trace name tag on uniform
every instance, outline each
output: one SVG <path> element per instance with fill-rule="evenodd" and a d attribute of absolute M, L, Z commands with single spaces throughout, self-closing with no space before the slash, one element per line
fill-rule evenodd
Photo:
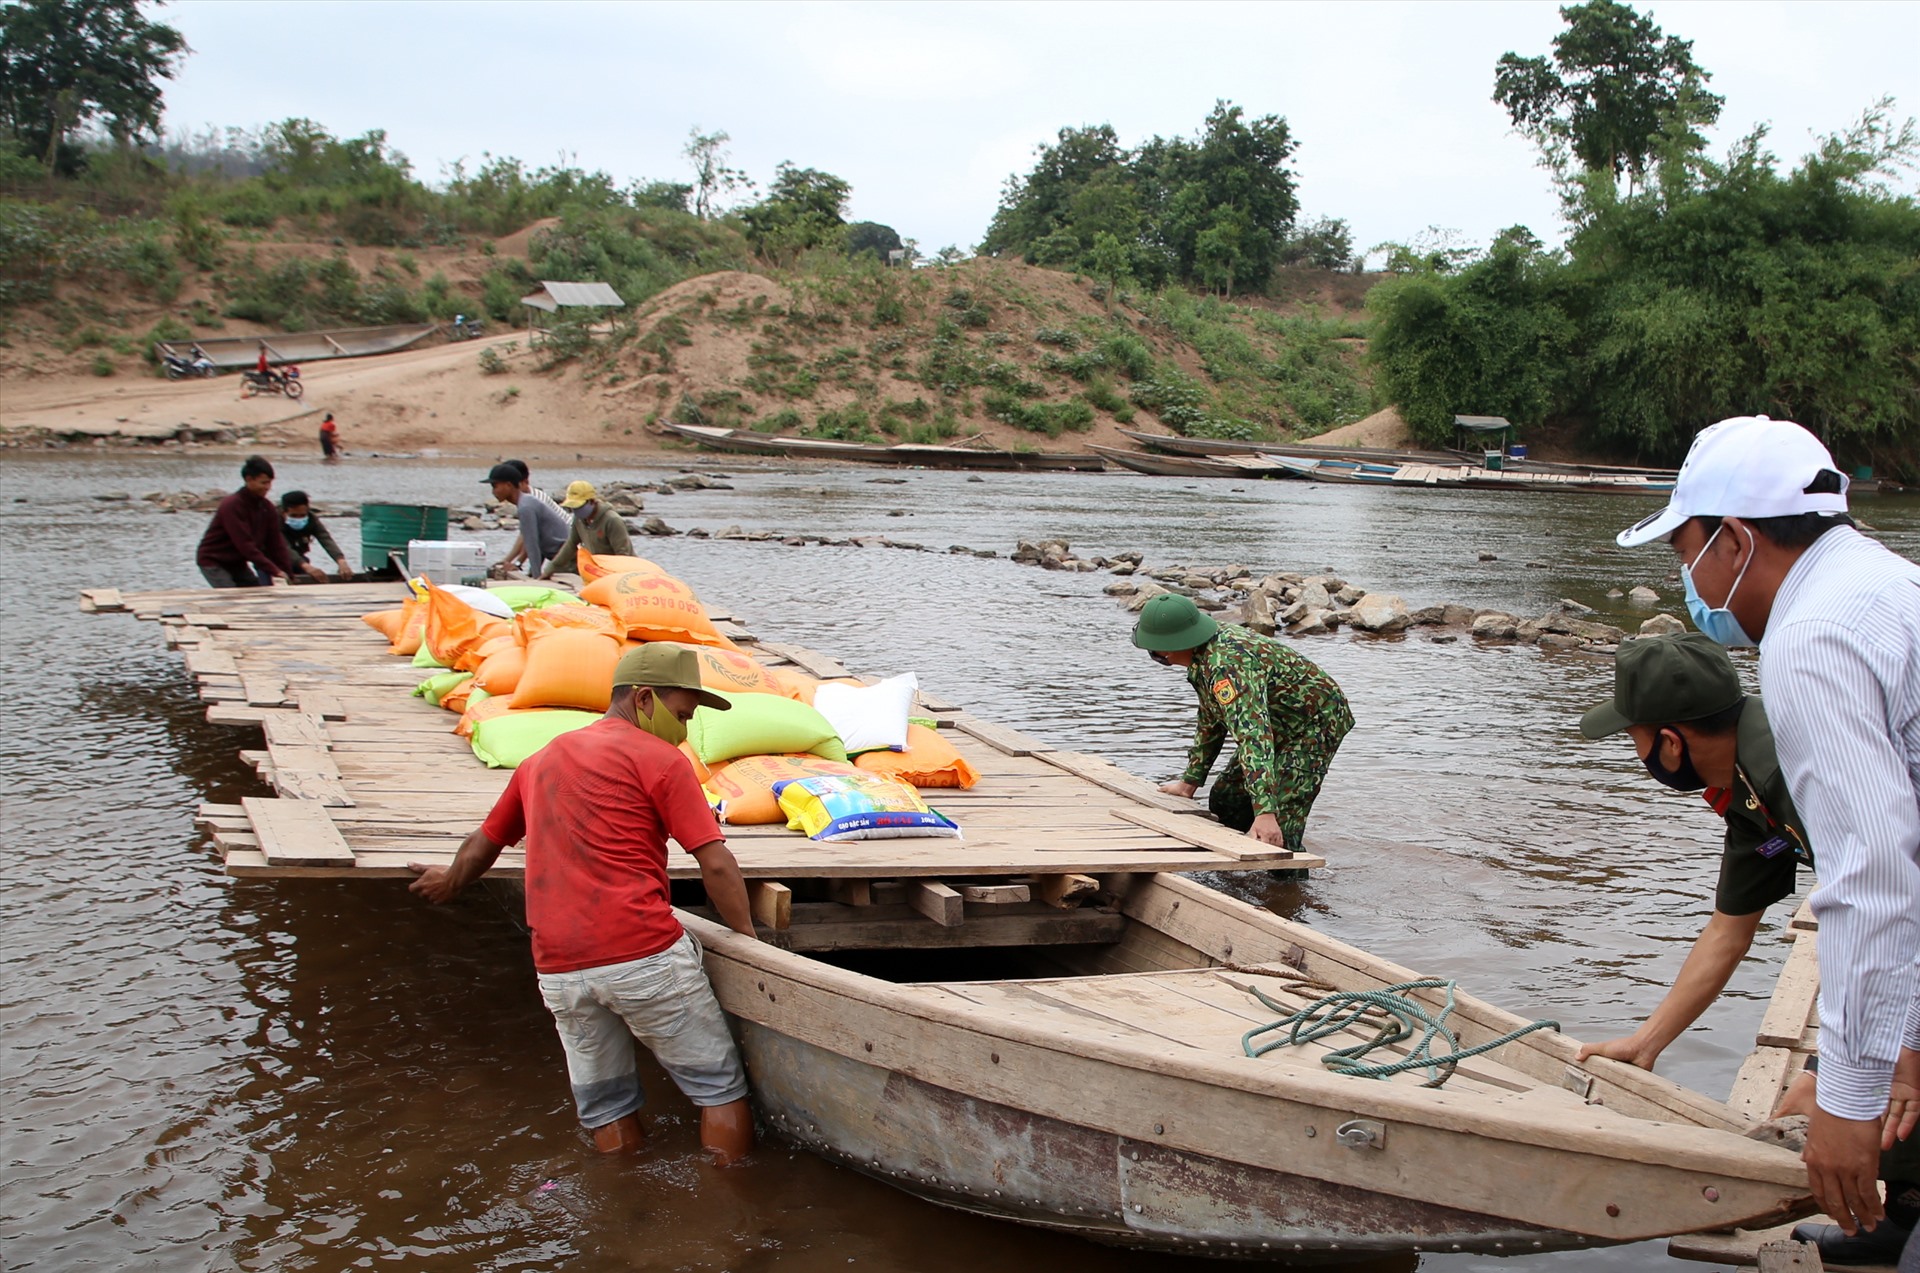
<path fill-rule="evenodd" d="M 1793 846 L 1790 840 L 1783 836 L 1776 836 L 1756 846 L 1754 851 L 1764 858 L 1771 859 L 1785 852 L 1790 852 Z"/>

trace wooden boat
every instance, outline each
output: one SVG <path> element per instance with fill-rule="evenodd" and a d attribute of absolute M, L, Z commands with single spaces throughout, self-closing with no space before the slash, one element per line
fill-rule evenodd
<path fill-rule="evenodd" d="M 1091 454 L 1032 452 L 907 443 L 881 445 L 770 435 L 747 430 L 662 422 L 661 429 L 711 449 L 794 458 L 812 458 L 922 467 L 1011 471 L 1100 471 L 1105 467 L 1099 456 Z"/>
<path fill-rule="evenodd" d="M 1412 1249 L 1509 1253 L 1600 1245 L 1713 1227 L 1775 1223 L 1806 1211 L 1804 1173 L 1794 1154 L 1744 1138 L 1727 1108 L 1635 1068 L 1604 1061 L 1576 1068 L 1572 1040 L 1544 1030 L 1463 1063 L 1444 1088 L 1423 1087 L 1417 1070 L 1383 1081 L 1332 1074 L 1320 1064 L 1328 1049 L 1361 1043 L 1372 1027 L 1254 1058 L 1243 1055 L 1241 1035 L 1276 1018 L 1252 990 L 1293 1009 L 1331 989 L 1377 990 L 1418 976 L 1188 880 L 1156 873 L 1125 885 L 1113 933 L 1098 940 L 1006 950 L 950 949 L 936 966 L 891 951 L 883 959 L 811 959 L 694 919 L 718 995 L 736 1025 L 761 1114 L 779 1134 L 845 1165 L 939 1204 L 1131 1247 L 1227 1257 L 1380 1253 Z M 1464 995 L 1454 1016 L 1463 1048 L 1526 1025 L 1522 1019 Z M 1411 992 L 1436 1009 L 1438 990 Z"/>
<path fill-rule="evenodd" d="M 263 343 L 272 364 L 302 363 L 389 353 L 405 349 L 440 330 L 441 324 L 429 323 L 321 330 L 296 333 L 278 333 L 249 337 L 207 337 L 184 341 L 155 341 L 156 352 L 185 359 L 192 356 L 190 351 L 196 344 L 216 366 L 229 369 L 254 367 Z"/>
<path fill-rule="evenodd" d="M 1255 478 L 1299 476 L 1286 465 L 1273 462 L 1275 457 L 1259 455 L 1185 456 L 1177 455 L 1157 455 L 1090 444 L 1090 450 L 1100 457 L 1129 470 L 1154 476 L 1225 478 Z"/>
<path fill-rule="evenodd" d="M 1432 451 L 1412 451 L 1381 448 L 1325 446 L 1306 442 L 1251 442 L 1150 433 L 1122 428 L 1118 431 L 1152 451 L 1165 454 L 1213 456 L 1252 455 L 1287 455 L 1301 458 L 1394 463 L 1414 462 L 1457 463 L 1452 453 Z"/>
<path fill-rule="evenodd" d="M 1371 1022 L 1250 1057 L 1242 1036 L 1326 992 L 1398 988 L 1431 1013 L 1446 995 L 1414 973 L 1168 872 L 1318 867 L 1326 859 L 1253 844 L 1098 758 L 1060 751 L 922 695 L 921 710 L 943 723 L 984 777 L 975 790 L 938 794 L 968 838 L 816 845 L 773 827 L 729 828 L 762 941 L 721 928 L 691 894 L 679 897 L 748 1062 L 758 1110 L 773 1133 L 939 1204 L 1123 1246 L 1214 1256 L 1340 1258 L 1417 1248 L 1517 1254 L 1783 1221 L 1808 1209 L 1805 1172 L 1794 1153 L 1741 1136 L 1743 1115 L 1660 1077 L 1611 1060 L 1575 1065 L 1576 1041 L 1543 1029 L 1459 1062 L 1441 1087 L 1415 1068 L 1381 1080 L 1330 1073 L 1323 1058 L 1375 1034 Z M 507 778 L 477 767 L 439 710 L 405 694 L 417 676 L 358 617 L 393 600 L 394 587 L 342 586 L 128 595 L 108 589 L 83 593 L 83 608 L 160 619 L 185 657 L 213 723 L 260 726 L 265 750 L 247 753 L 279 796 L 203 807 L 200 816 L 237 877 L 411 879 L 406 862 L 446 862 Z M 1472 1049 L 1529 1023 L 1464 993 L 1448 1023 Z M 831 677 L 847 669 L 815 652 L 756 640 L 722 617 L 719 628 L 765 661 Z M 676 849 L 667 864 L 675 881 L 697 880 L 698 866 Z M 510 848 L 492 875 L 513 880 L 525 858 Z"/>

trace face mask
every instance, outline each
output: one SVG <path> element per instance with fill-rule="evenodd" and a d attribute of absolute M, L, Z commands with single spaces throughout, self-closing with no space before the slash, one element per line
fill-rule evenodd
<path fill-rule="evenodd" d="M 575 519 L 579 521 L 588 521 L 592 519 L 596 506 L 595 502 L 590 501 L 579 506 L 575 511 Z"/>
<path fill-rule="evenodd" d="M 1683 565 L 1681 572 L 1688 612 L 1697 629 L 1712 640 L 1724 646 L 1750 646 L 1755 644 L 1728 607 L 1753 559 L 1751 554 L 1733 584 L 1724 603 L 1718 607 L 1709 607 L 1698 593 L 1693 580 L 1692 569 L 1703 556 L 1725 526 L 1724 521 L 1692 562 Z"/>
<path fill-rule="evenodd" d="M 1661 736 L 1657 735 L 1643 762 L 1648 772 L 1655 780 L 1672 789 L 1684 792 L 1702 791 L 1707 785 L 1694 766 L 1684 738 L 1680 738 L 1681 757 L 1679 765 L 1669 770 L 1660 759 Z"/>
<path fill-rule="evenodd" d="M 652 712 L 647 718 L 635 720 L 639 727 L 672 746 L 677 746 L 687 738 L 687 724 L 669 709 L 656 691 L 653 696 Z"/>
<path fill-rule="evenodd" d="M 1149 653 L 1150 659 L 1155 663 L 1162 666 L 1171 666 L 1172 661 L 1165 653 L 1157 651 L 1153 651 Z"/>
<path fill-rule="evenodd" d="M 309 516 L 301 516 L 299 517 L 287 517 L 285 520 L 288 527 L 294 530 L 303 530 L 308 526 L 309 520 Z"/>

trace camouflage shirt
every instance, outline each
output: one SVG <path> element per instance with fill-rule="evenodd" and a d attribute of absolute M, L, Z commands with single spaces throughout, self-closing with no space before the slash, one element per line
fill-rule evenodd
<path fill-rule="evenodd" d="M 1198 723 L 1183 780 L 1196 785 L 1203 783 L 1229 734 L 1234 740 L 1256 812 L 1273 812 L 1281 808 L 1286 754 L 1301 748 L 1331 752 L 1355 723 L 1347 701 L 1336 682 L 1313 662 L 1282 643 L 1236 626 L 1222 625 L 1217 635 L 1196 651 L 1187 675 L 1199 698 Z"/>

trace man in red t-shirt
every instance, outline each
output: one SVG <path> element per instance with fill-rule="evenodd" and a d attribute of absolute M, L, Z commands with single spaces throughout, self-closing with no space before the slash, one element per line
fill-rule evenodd
<path fill-rule="evenodd" d="M 526 838 L 526 907 L 541 994 L 555 1017 L 581 1122 L 603 1153 L 639 1146 L 641 1091 L 632 1047 L 638 1035 L 687 1096 L 702 1109 L 701 1141 L 724 1165 L 751 1151 L 753 1133 L 745 1071 L 701 962 L 700 946 L 672 913 L 667 870 L 669 835 L 697 860 L 708 897 L 728 927 L 755 936 L 744 881 L 679 743 L 696 706 L 727 711 L 728 700 L 701 688 L 697 656 L 688 648 L 650 644 L 626 653 L 615 668 L 611 704 L 603 720 L 556 738 L 516 769 L 503 796 L 445 869 L 414 864 L 414 893 L 444 903 L 493 865 L 503 848 Z"/>

